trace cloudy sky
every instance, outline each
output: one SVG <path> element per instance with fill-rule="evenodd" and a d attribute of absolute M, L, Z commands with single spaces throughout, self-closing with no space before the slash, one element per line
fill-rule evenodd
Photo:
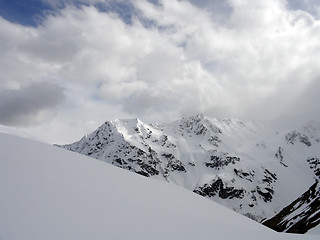
<path fill-rule="evenodd" d="M 202 113 L 210 117 L 226 117 L 256 120 L 268 120 L 286 116 L 302 115 L 308 118 L 320 118 L 320 2 L 316 0 L 166 0 L 28 0 L 0 0 L 0 124 L 20 132 L 30 137 L 51 143 L 69 143 L 92 131 L 105 121 L 120 118 L 139 118 L 146 122 L 160 122 L 177 119 L 182 116 Z"/>

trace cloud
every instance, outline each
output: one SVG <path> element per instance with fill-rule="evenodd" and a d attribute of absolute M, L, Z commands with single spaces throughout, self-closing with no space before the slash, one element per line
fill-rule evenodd
<path fill-rule="evenodd" d="M 118 11 L 119 5 L 113 7 L 114 1 L 93 1 L 84 5 L 73 5 L 73 1 L 57 1 L 55 5 L 64 4 L 56 14 L 48 14 L 39 27 L 26 27 L 8 22 L 0 18 L 0 48 L 2 55 L 0 60 L 1 86 L 5 89 L 16 89 L 16 96 L 23 96 L 32 91 L 26 86 L 33 81 L 47 83 L 47 79 L 57 79 L 59 86 L 63 86 L 65 98 L 63 102 L 54 102 L 55 98 L 40 105 L 35 104 L 35 111 L 29 105 L 30 112 L 39 113 L 44 109 L 56 114 L 49 126 L 64 129 L 73 119 L 77 119 L 77 130 L 93 121 L 98 124 L 108 119 L 127 117 L 138 117 L 146 121 L 160 121 L 174 119 L 180 116 L 202 112 L 213 117 L 231 117 L 251 119 L 270 119 L 293 113 L 297 102 L 316 110 L 317 95 L 309 92 L 318 86 L 319 76 L 320 23 L 316 15 L 301 7 L 300 9 L 281 0 L 240 0 L 216 1 L 184 1 L 168 0 L 156 1 L 136 0 L 124 11 L 131 10 L 131 14 L 127 15 Z M 22 112 L 14 103 L 19 102 L 7 94 L 6 103 L 2 108 L 9 112 L 8 116 L 13 116 L 9 122 Z M 46 118 L 38 118 L 37 123 L 45 124 Z M 25 113 L 29 121 L 34 115 Z M 55 96 L 60 95 L 61 89 L 56 91 Z M 102 9 L 104 3 L 108 8 Z"/>
<path fill-rule="evenodd" d="M 311 80 L 309 84 L 304 88 L 303 88 L 298 97 L 294 99 L 289 107 L 289 110 L 292 116 L 296 115 L 300 117 L 303 116 L 308 120 L 320 119 L 320 105 L 318 104 L 319 100 L 320 84 L 320 76 L 315 76 L 315 78 Z"/>
<path fill-rule="evenodd" d="M 319 1 L 315 0 L 289 0 L 291 1 L 287 1 L 288 7 L 292 9 L 299 9 L 307 12 L 315 17 L 319 19 L 320 15 L 320 6 Z"/>
<path fill-rule="evenodd" d="M 63 89 L 59 86 L 55 84 L 45 83 L 33 83 L 23 88 L 19 89 L 2 89 L 0 92 L 0 123 L 4 125 L 13 126 L 21 125 L 23 126 L 37 124 L 44 116 L 45 111 L 58 106 L 64 100 L 64 96 Z"/>
<path fill-rule="evenodd" d="M 167 28 L 168 39 L 184 41 L 184 55 L 187 60 L 196 59 L 200 62 L 200 68 L 209 74 L 205 82 L 201 81 L 201 85 L 214 86 L 211 91 L 207 91 L 203 93 L 207 101 L 201 103 L 208 109 L 224 109 L 223 113 L 234 117 L 249 118 L 273 118 L 286 113 L 286 107 L 301 91 L 301 87 L 308 84 L 311 77 L 319 72 L 317 68 L 318 61 L 312 51 L 319 48 L 319 44 L 315 42 L 319 33 L 319 22 L 308 13 L 300 10 L 294 11 L 287 9 L 284 1 L 241 1 L 233 0 L 228 2 L 232 11 L 229 17 L 225 19 L 224 25 L 211 22 L 207 12 L 192 7 L 185 2 L 177 4 L 171 1 L 163 1 L 161 9 L 145 2 L 141 3 L 142 12 L 162 26 Z M 193 82 L 195 89 L 200 80 L 194 78 Z M 268 105 L 269 111 L 259 108 L 263 105 Z M 275 110 L 278 105 L 283 106 L 281 110 Z M 218 85 L 223 91 L 216 90 Z M 214 100 L 211 95 L 217 96 Z M 180 9 L 184 9 L 182 15 Z"/>

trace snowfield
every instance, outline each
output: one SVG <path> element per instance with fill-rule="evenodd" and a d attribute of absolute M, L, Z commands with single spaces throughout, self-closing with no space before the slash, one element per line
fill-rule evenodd
<path fill-rule="evenodd" d="M 0 133 L 0 240 L 50 240 L 77 239 L 75 240 L 122 239 L 193 239 L 257 239 L 261 240 L 280 239 L 319 239 L 319 235 L 297 235 L 277 233 L 231 210 L 180 187 L 154 179 L 150 179 L 85 156 L 52 146 Z"/>

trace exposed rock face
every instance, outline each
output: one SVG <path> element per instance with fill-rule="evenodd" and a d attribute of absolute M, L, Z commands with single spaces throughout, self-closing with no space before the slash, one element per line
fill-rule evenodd
<path fill-rule="evenodd" d="M 279 161 L 283 166 L 288 167 L 284 162 L 283 149 L 282 147 L 279 147 L 277 153 L 276 151 L 275 156 L 278 160 L 279 158 Z"/>
<path fill-rule="evenodd" d="M 206 184 L 202 187 L 198 187 L 198 188 L 194 190 L 194 192 L 200 195 L 208 197 L 213 197 L 218 194 L 219 197 L 223 199 L 229 198 L 230 199 L 235 198 L 239 198 L 239 199 L 243 198 L 244 194 L 244 189 L 241 188 L 237 189 L 233 188 L 235 187 L 231 187 L 225 186 L 223 181 L 219 178 L 207 184 Z"/>
<path fill-rule="evenodd" d="M 320 125 L 313 123 L 299 129 L 284 129 L 280 132 L 260 123 L 242 121 L 231 119 L 218 119 L 208 118 L 202 115 L 187 117 L 168 124 L 146 124 L 137 119 L 127 120 L 118 120 L 106 122 L 95 131 L 72 144 L 59 146 L 67 149 L 84 154 L 139 174 L 177 184 L 205 197 L 209 198 L 253 219 L 260 221 L 273 216 L 299 196 L 301 193 L 305 192 L 320 174 L 319 166 L 320 150 Z"/>
<path fill-rule="evenodd" d="M 318 179 L 320 180 L 320 159 L 316 157 L 309 157 L 307 160 L 309 164 L 311 169 L 313 169 L 314 172 Z"/>
<path fill-rule="evenodd" d="M 307 136 L 304 134 L 299 132 L 293 131 L 289 133 L 285 135 L 285 137 L 288 143 L 294 144 L 295 143 L 298 141 L 299 141 L 307 146 L 311 146 L 311 142 L 309 140 L 308 136 Z"/>
<path fill-rule="evenodd" d="M 235 164 L 236 161 L 240 161 L 240 159 L 239 157 L 229 156 L 227 154 L 223 153 L 222 154 L 221 156 L 213 155 L 210 158 L 210 162 L 205 162 L 205 166 L 207 167 L 214 168 L 218 170 L 221 168 L 226 166 L 230 164 Z"/>

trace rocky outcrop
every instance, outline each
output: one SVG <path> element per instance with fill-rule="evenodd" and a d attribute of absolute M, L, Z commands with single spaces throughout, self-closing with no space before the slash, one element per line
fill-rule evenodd
<path fill-rule="evenodd" d="M 219 178 L 212 180 L 210 183 L 204 184 L 205 185 L 194 190 L 194 192 L 200 195 L 207 197 L 213 197 L 216 195 L 223 199 L 231 199 L 236 198 L 240 199 L 243 198 L 245 190 L 241 188 L 230 187 L 226 186 L 224 182 Z"/>

